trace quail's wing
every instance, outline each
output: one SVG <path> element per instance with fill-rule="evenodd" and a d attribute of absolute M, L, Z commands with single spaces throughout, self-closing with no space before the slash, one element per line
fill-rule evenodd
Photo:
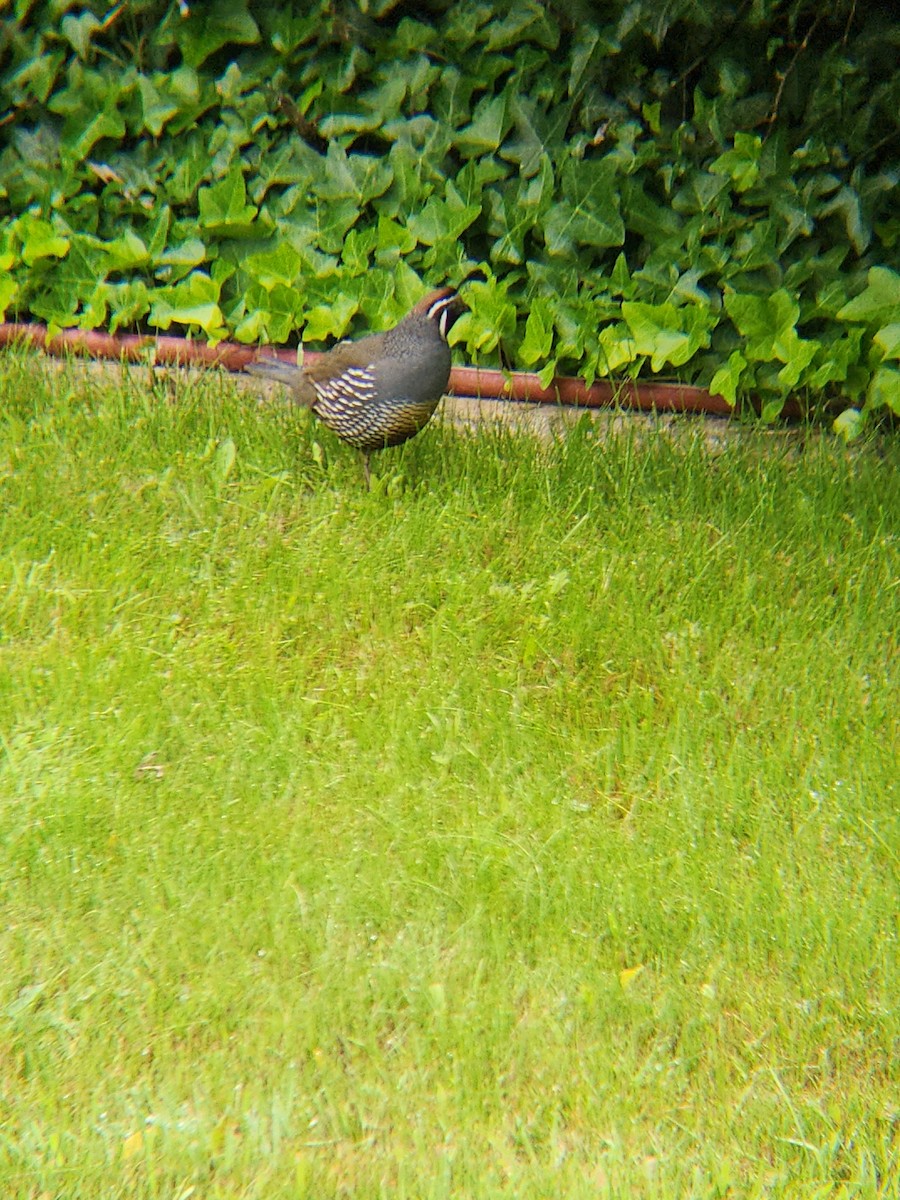
<path fill-rule="evenodd" d="M 355 341 L 346 340 L 339 343 L 307 365 L 303 369 L 305 375 L 317 384 L 323 383 L 333 378 L 337 379 L 346 371 L 352 370 L 362 372 L 374 370 L 375 365 L 384 353 L 383 334 L 367 336 Z"/>
<path fill-rule="evenodd" d="M 353 408 L 370 404 L 375 396 L 379 362 L 384 350 L 382 335 L 372 335 L 356 341 L 343 341 L 304 368 L 304 374 L 317 395 L 317 412 L 323 407 Z"/>

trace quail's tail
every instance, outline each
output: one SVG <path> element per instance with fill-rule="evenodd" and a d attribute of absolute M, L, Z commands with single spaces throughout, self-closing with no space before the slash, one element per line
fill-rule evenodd
<path fill-rule="evenodd" d="M 296 387 L 302 372 L 298 367 L 274 358 L 259 358 L 246 363 L 243 369 L 253 375 L 273 379 L 289 387 Z"/>

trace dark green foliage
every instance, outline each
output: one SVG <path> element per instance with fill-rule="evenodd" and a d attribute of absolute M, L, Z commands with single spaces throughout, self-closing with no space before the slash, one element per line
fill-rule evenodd
<path fill-rule="evenodd" d="M 61 326 L 184 329 L 246 341 L 318 341 L 393 322 L 419 294 L 422 282 L 456 281 L 486 263 L 488 280 L 470 286 L 474 312 L 457 329 L 469 352 L 495 361 L 499 342 L 516 365 L 594 376 L 652 371 L 711 386 L 731 400 L 756 391 L 774 416 L 788 392 L 842 395 L 863 411 L 900 407 L 897 183 L 900 31 L 879 6 L 748 3 L 537 4 L 536 0 L 269 4 L 240 0 L 211 5 L 138 0 L 124 5 L 19 0 L 2 22 L 0 100 L 0 311 Z"/>

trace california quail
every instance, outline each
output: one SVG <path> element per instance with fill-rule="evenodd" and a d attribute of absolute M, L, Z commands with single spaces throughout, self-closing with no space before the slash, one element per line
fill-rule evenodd
<path fill-rule="evenodd" d="M 275 359 L 257 358 L 244 367 L 249 373 L 273 378 L 292 388 L 295 402 L 312 410 L 341 440 L 363 451 L 367 483 L 369 478 L 368 457 L 371 452 L 402 443 L 421 430 L 433 414 L 447 386 L 451 362 L 446 332 L 467 307 L 452 287 L 444 287 L 427 294 L 398 325 L 388 331 L 340 343 L 308 366 L 299 368 Z"/>

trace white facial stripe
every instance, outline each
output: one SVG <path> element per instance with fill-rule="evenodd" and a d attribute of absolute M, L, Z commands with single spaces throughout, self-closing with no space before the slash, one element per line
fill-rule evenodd
<path fill-rule="evenodd" d="M 450 315 L 450 311 L 457 298 L 455 294 L 439 298 L 432 303 L 427 312 L 428 318 L 436 320 L 442 336 L 446 339 Z"/>

